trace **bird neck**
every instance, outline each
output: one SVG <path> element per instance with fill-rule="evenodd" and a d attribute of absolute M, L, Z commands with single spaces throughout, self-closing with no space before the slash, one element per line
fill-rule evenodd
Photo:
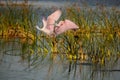
<path fill-rule="evenodd" d="M 45 27 L 45 26 L 39 29 L 42 31 L 44 31 Z"/>

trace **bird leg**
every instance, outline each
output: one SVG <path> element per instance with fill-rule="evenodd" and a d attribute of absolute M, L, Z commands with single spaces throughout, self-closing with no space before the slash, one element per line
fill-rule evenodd
<path fill-rule="evenodd" d="M 56 37 L 53 37 L 53 43 L 52 41 L 53 47 L 53 54 L 56 54 L 57 52 L 57 42 Z"/>
<path fill-rule="evenodd" d="M 55 30 L 57 26 L 58 28 L 57 23 L 57 21 L 55 21 L 54 25 L 53 23 L 54 27 L 53 31 L 55 34 Z"/>

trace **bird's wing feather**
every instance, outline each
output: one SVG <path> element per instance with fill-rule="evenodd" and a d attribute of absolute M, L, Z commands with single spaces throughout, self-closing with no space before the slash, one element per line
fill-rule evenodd
<path fill-rule="evenodd" d="M 60 10 L 56 10 L 56 11 L 52 13 L 52 14 L 47 17 L 47 23 L 46 28 L 52 32 L 54 31 L 54 30 L 55 24 L 54 26 L 55 22 L 56 21 L 57 21 L 61 15 L 61 11 Z"/>
<path fill-rule="evenodd" d="M 47 21 L 48 26 L 50 24 L 54 24 L 56 20 L 57 21 L 61 15 L 62 12 L 60 10 L 56 10 L 56 11 L 52 13 L 52 14 L 48 16 Z"/>
<path fill-rule="evenodd" d="M 58 25 L 59 26 L 55 28 L 55 32 L 57 36 L 58 35 L 68 30 L 74 29 L 78 29 L 79 28 L 75 23 L 71 21 L 66 19 L 65 21 L 60 21 Z"/>
<path fill-rule="evenodd" d="M 42 23 L 43 21 L 43 28 L 38 28 L 40 27 L 36 26 L 37 29 L 42 31 L 49 35 L 53 34 L 54 33 L 54 29 L 55 25 L 54 26 L 55 22 L 56 21 L 57 21 L 61 15 L 62 12 L 60 10 L 56 10 L 56 11 L 52 13 L 52 14 L 47 17 L 47 21 L 43 16 Z"/>

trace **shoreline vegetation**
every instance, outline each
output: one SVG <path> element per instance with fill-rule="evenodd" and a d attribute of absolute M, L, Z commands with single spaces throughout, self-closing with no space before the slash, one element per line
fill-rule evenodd
<path fill-rule="evenodd" d="M 5 9 L 2 7 L 0 7 L 0 19 L 1 17 L 0 24 L 0 50 L 1 54 L 5 54 L 4 52 L 8 49 L 6 45 L 7 42 L 9 44 L 11 41 L 13 45 L 9 46 L 13 46 L 11 50 L 11 51 L 16 49 L 14 45 L 14 41 L 15 41 L 19 42 L 21 46 L 20 50 L 23 51 L 18 55 L 21 56 L 22 60 L 26 60 L 30 63 L 29 67 L 30 66 L 36 65 L 41 62 L 36 61 L 42 58 L 41 61 L 47 57 L 49 55 L 51 61 L 55 59 L 58 54 L 61 60 L 67 59 L 70 63 L 72 62 L 78 64 L 76 61 L 83 63 L 94 64 L 96 68 L 99 67 L 104 68 L 109 66 L 109 64 L 111 69 L 120 58 L 120 10 L 115 7 L 112 7 L 109 9 L 102 5 L 97 6 L 93 9 L 86 5 L 85 7 L 81 9 L 81 7 L 80 7 L 75 3 L 68 7 L 62 8 L 63 14 L 61 20 L 63 20 L 66 18 L 71 20 L 76 23 L 79 27 L 79 29 L 75 31 L 68 31 L 60 35 L 55 38 L 52 38 L 41 32 L 38 32 L 34 26 L 37 24 L 40 24 L 41 20 L 39 18 L 43 15 L 47 15 L 58 8 L 54 6 L 54 7 L 49 8 L 42 10 L 44 9 L 39 8 L 33 9 L 33 7 L 27 4 L 29 3 L 28 2 L 17 4 L 16 3 L 12 3 L 7 5 Z M 0 6 L 4 6 L 4 4 L 0 2 Z M 4 51 L 1 50 L 4 48 Z M 15 8 L 18 7 L 19 5 L 19 8 Z"/>

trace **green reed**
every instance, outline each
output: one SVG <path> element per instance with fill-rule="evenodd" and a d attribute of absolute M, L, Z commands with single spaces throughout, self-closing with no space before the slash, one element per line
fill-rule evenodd
<path fill-rule="evenodd" d="M 67 18 L 74 21 L 77 25 L 78 24 L 80 29 L 75 32 L 73 32 L 73 36 L 77 36 L 77 44 L 70 42 L 72 44 L 67 46 L 71 47 L 69 46 L 73 45 L 71 46 L 79 46 L 77 49 L 77 47 L 73 50 L 76 51 L 76 50 L 81 52 L 79 52 L 73 53 L 82 56 L 81 53 L 83 53 L 87 54 L 88 56 L 88 61 L 93 62 L 91 63 L 95 65 L 95 69 L 103 68 L 108 67 L 111 69 L 113 64 L 117 64 L 117 60 L 119 59 L 118 55 L 120 54 L 120 45 L 119 47 L 120 41 L 119 42 L 120 38 L 119 34 L 120 28 L 120 22 L 119 24 L 120 13 L 119 9 L 115 8 L 114 7 L 109 9 L 106 7 L 102 6 L 98 6 L 94 9 L 87 7 L 82 8 L 82 9 L 75 5 L 73 6 L 75 7 L 71 6 L 71 7 L 66 9 L 66 18 Z M 74 33 L 77 33 L 77 35 L 74 35 Z M 79 50 L 82 48 L 82 52 Z M 72 39 L 74 39 L 73 41 L 76 39 L 74 38 Z M 71 34 L 68 35 L 71 37 L 73 37 L 69 35 Z M 68 42 L 70 41 L 65 40 Z M 71 50 L 74 48 L 70 49 Z M 82 59 L 81 56 L 80 58 Z M 97 67 L 98 65 L 98 68 Z"/>
<path fill-rule="evenodd" d="M 20 49 L 21 51 L 19 55 L 24 59 L 22 60 L 27 59 L 31 66 L 38 65 L 45 59 L 46 59 L 48 55 L 50 60 L 54 60 L 54 58 L 56 54 L 60 56 L 61 60 L 65 59 L 76 64 L 76 61 L 79 61 L 81 63 L 87 62 L 98 66 L 98 65 L 102 67 L 106 66 L 109 64 L 115 64 L 114 61 L 118 60 L 120 57 L 119 58 L 120 52 L 120 25 L 119 21 L 120 16 L 120 12 L 117 8 L 113 8 L 107 9 L 108 8 L 102 6 L 98 6 L 94 9 L 87 7 L 85 7 L 81 8 L 76 5 L 73 5 L 68 8 L 62 9 L 66 13 L 63 13 L 61 20 L 68 19 L 69 19 L 76 23 L 79 27 L 79 29 L 75 31 L 68 31 L 54 38 L 47 35 L 42 32 L 39 33 L 34 26 L 39 22 L 39 18 L 42 16 L 37 14 L 47 14 L 44 12 L 46 12 L 50 13 L 49 9 L 45 9 L 43 12 L 37 13 L 37 9 L 38 10 L 42 11 L 42 8 L 36 9 L 32 9 L 34 7 L 23 4 L 19 6 L 15 5 L 10 6 L 9 4 L 4 10 L 1 6 L 0 15 L 0 19 L 1 17 L 0 24 L 0 31 L 2 32 L 8 28 L 13 27 L 16 29 L 18 26 L 24 29 L 23 31 L 26 32 L 27 37 L 26 40 L 28 42 L 22 43 L 21 43 L 19 39 L 17 40 L 19 43 L 21 47 Z M 34 42 L 31 44 L 29 44 L 31 37 L 29 37 L 29 34 L 32 34 L 35 38 L 34 37 Z M 3 45 L 6 43 L 9 43 L 9 41 L 5 42 L 4 43 L 3 36 L 0 35 L 1 40 L 0 44 Z M 15 39 L 12 39 L 14 45 L 14 41 L 16 41 L 16 37 Z M 55 9 L 49 8 L 53 11 Z M 11 49 L 12 52 L 15 49 Z"/>
<path fill-rule="evenodd" d="M 20 5 L 8 4 L 5 6 L 0 7 L 0 15 L 1 13 L 0 17 L 1 21 L 0 19 L 0 39 L 1 39 L 0 43 L 3 49 L 2 51 L 1 49 L 1 54 L 6 54 L 8 50 L 8 54 L 10 52 L 12 53 L 9 55 L 21 56 L 22 60 L 23 60 L 27 59 L 29 63 L 35 58 L 32 57 L 36 51 L 36 40 L 37 38 L 36 33 L 36 29 L 33 27 L 36 25 L 38 18 L 37 16 L 33 16 L 37 14 L 36 13 L 32 7 L 32 6 L 27 5 L 23 3 L 23 4 Z M 10 45 L 13 48 L 8 48 Z M 8 43 L 8 47 L 7 46 Z M 20 53 L 19 51 L 20 49 Z M 17 43 L 19 44 L 16 44 Z M 15 51 L 17 52 L 14 52 Z"/>

